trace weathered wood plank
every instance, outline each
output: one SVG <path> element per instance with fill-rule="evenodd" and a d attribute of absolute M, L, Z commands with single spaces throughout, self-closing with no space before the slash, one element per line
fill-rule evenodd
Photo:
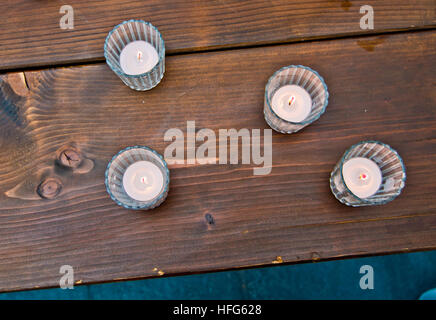
<path fill-rule="evenodd" d="M 301 0 L 295 1 L 279 0 L 267 1 L 259 0 L 253 1 L 227 0 L 223 1 L 175 0 L 168 1 L 160 0 L 141 1 L 137 0 L 73 1 L 75 2 L 17 0 L 2 6 L 2 19 L 0 19 L 0 69 L 22 68 L 32 66 L 44 66 L 103 59 L 103 44 L 106 36 L 113 26 L 125 20 L 135 18 L 150 21 L 159 28 L 165 40 L 168 53 L 184 51 L 196 51 L 214 48 L 285 42 L 342 35 L 430 27 L 436 25 L 435 4 L 434 0 L 407 0 L 393 1 L 369 0 L 361 1 L 319 0 L 313 1 Z M 370 5 L 374 8 L 375 18 L 375 29 L 371 31 L 360 29 L 359 20 L 364 15 L 359 12 L 361 5 Z M 59 23 L 63 14 L 59 13 L 60 7 L 68 3 L 74 8 L 74 30 L 61 30 Z"/>
<path fill-rule="evenodd" d="M 74 266 L 76 279 L 84 283 L 197 272 L 274 264 L 278 255 L 285 263 L 436 248 L 436 212 L 434 168 L 436 161 L 436 124 L 434 71 L 436 31 L 427 31 L 365 38 L 336 40 L 175 56 L 167 58 L 167 72 L 161 84 L 151 91 L 142 93 L 127 88 L 105 64 L 27 72 L 25 78 L 20 74 L 8 74 L 1 83 L 0 170 L 0 291 L 58 285 L 60 265 Z M 129 145 L 146 144 L 162 153 L 169 144 L 162 139 L 167 128 L 178 128 L 186 132 L 186 121 L 195 120 L 197 128 L 224 129 L 268 129 L 262 115 L 264 86 L 269 76 L 281 66 L 301 63 L 316 69 L 326 80 L 331 96 L 326 113 L 316 122 L 297 134 L 289 135 L 273 134 L 273 169 L 270 175 L 254 176 L 252 169 L 257 165 L 171 165 L 171 194 L 162 206 L 150 212 L 132 212 L 120 208 L 111 201 L 104 188 L 104 171 L 109 160 L 120 149 Z M 328 180 L 329 172 L 347 147 L 363 139 L 376 139 L 387 143 L 399 151 L 405 162 L 408 178 L 405 189 L 399 198 L 384 207 L 350 208 L 339 203 L 330 192 Z M 78 151 L 93 164 L 83 173 L 58 166 L 56 159 L 65 147 Z M 62 186 L 61 193 L 52 200 L 40 198 L 35 190 L 47 178 L 57 179 Z"/>

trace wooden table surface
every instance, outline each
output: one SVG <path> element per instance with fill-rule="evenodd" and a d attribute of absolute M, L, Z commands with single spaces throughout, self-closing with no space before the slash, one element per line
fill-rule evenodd
<path fill-rule="evenodd" d="M 0 291 L 6 291 L 59 286 L 61 265 L 73 265 L 76 284 L 81 284 L 213 271 L 432 249 L 436 249 L 436 183 L 434 169 L 436 162 L 436 32 L 435 1 L 397 1 L 237 1 L 77 1 L 73 2 L 75 29 L 62 31 L 59 26 L 61 1 L 20 0 L 3 5 L 0 25 Z M 119 149 L 133 145 L 148 145 L 162 154 L 170 142 L 164 141 L 164 133 L 171 128 L 180 128 L 185 134 L 187 121 L 195 121 L 196 129 L 269 129 L 263 117 L 263 99 L 266 80 L 279 68 L 291 64 L 303 64 L 316 70 L 325 78 L 330 94 L 328 109 L 320 119 L 297 134 L 287 135 L 272 133 L 272 174 L 253 176 L 254 164 L 201 164 L 171 165 L 170 195 L 161 207 L 147 212 L 125 210 L 113 203 L 105 191 L 104 174 L 108 162 Z M 403 156 L 407 172 L 406 188 L 396 200 L 384 206 L 350 208 L 338 202 L 329 190 L 329 173 L 347 147 L 364 139 L 376 139 L 389 144 Z M 166 71 L 163 81 L 150 92 L 137 92 L 126 87 L 104 62 L 103 45 L 105 37 L 115 24 L 130 18 L 138 18 L 152 22 L 161 31 L 167 46 Z M 361 30 L 359 7 L 366 4 L 374 6 L 375 30 Z M 67 149 L 85 161 L 80 171 L 59 166 L 59 157 Z M 41 184 L 49 188 L 62 188 L 51 200 L 40 196 Z"/>

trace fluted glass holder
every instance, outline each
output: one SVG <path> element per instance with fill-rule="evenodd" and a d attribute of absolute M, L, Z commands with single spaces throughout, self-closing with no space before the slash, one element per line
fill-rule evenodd
<path fill-rule="evenodd" d="M 167 197 L 169 190 L 170 174 L 166 163 L 162 156 L 153 149 L 143 146 L 135 146 L 133 147 L 129 147 L 121 151 L 116 155 L 112 159 L 109 163 L 105 175 L 105 182 L 107 191 L 111 198 L 119 205 L 125 208 L 130 209 L 145 210 L 152 209 L 160 205 Z M 138 201 L 129 196 L 126 191 L 123 184 L 123 178 L 127 168 L 139 161 L 147 161 L 152 163 L 158 167 L 163 176 L 163 185 L 158 195 L 149 201 Z"/>
<path fill-rule="evenodd" d="M 142 91 L 149 90 L 156 86 L 162 80 L 165 70 L 165 48 L 164 41 L 158 29 L 151 24 L 141 20 L 128 20 L 116 26 L 109 33 L 105 41 L 104 48 L 104 55 L 109 66 L 119 77 L 126 85 L 135 90 Z M 126 74 L 121 67 L 120 62 L 120 56 L 123 49 L 131 42 L 141 40 L 150 44 L 156 49 L 158 57 L 158 62 L 152 69 L 147 72 L 136 75 Z"/>
<path fill-rule="evenodd" d="M 325 83 L 322 77 L 315 71 L 308 67 L 297 65 L 291 65 L 280 69 L 273 74 L 269 79 L 265 88 L 264 115 L 266 121 L 271 128 L 278 132 L 290 134 L 298 131 L 315 121 L 323 114 L 327 106 L 329 94 Z M 303 121 L 297 122 L 293 122 L 283 119 L 275 112 L 271 106 L 273 96 L 279 89 L 286 85 L 296 85 L 307 91 L 312 101 L 312 105 L 310 113 Z"/>
<path fill-rule="evenodd" d="M 342 203 L 352 207 L 386 204 L 398 196 L 405 185 L 406 175 L 404 163 L 398 153 L 388 145 L 377 141 L 363 141 L 354 145 L 347 150 L 331 172 L 330 183 L 331 190 L 336 198 Z M 380 187 L 376 193 L 369 197 L 365 198 L 360 198 L 353 193 L 347 186 L 344 180 L 343 171 L 344 163 L 348 160 L 357 157 L 366 158 L 376 163 L 380 170 L 382 175 L 382 179 Z"/>

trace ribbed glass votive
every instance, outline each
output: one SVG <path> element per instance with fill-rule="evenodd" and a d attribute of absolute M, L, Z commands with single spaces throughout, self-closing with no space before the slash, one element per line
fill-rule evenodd
<path fill-rule="evenodd" d="M 151 89 L 157 85 L 163 77 L 165 70 L 165 48 L 164 41 L 158 29 L 151 24 L 141 20 L 128 20 L 116 26 L 109 33 L 105 41 L 104 48 L 104 55 L 109 66 L 120 78 L 126 85 L 135 90 L 142 91 Z"/>
<path fill-rule="evenodd" d="M 166 198 L 168 194 L 170 177 L 168 168 L 166 163 L 162 156 L 152 149 L 144 146 L 136 146 L 126 148 L 113 157 L 106 168 L 105 181 L 107 191 L 113 200 L 119 205 L 129 209 L 140 209 L 145 210 L 152 209 L 160 205 Z"/>
<path fill-rule="evenodd" d="M 282 133 L 291 133 L 296 132 L 318 119 L 324 112 L 327 106 L 329 94 L 325 83 L 322 77 L 315 71 L 308 67 L 297 65 L 291 65 L 280 69 L 273 74 L 269 79 L 266 85 L 265 91 L 264 112 L 265 120 L 272 129 Z"/>
<path fill-rule="evenodd" d="M 347 205 L 356 207 L 359 206 L 378 205 L 388 203 L 397 197 L 401 192 L 405 184 L 406 176 L 404 163 L 398 153 L 388 145 L 377 141 L 363 141 L 354 145 L 347 150 L 331 172 L 330 185 L 332 192 L 339 201 Z"/>

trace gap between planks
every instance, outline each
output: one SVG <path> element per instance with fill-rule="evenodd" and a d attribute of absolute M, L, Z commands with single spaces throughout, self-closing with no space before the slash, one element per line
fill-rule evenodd
<path fill-rule="evenodd" d="M 426 32 L 436 30 L 436 25 L 432 25 L 416 28 L 390 29 L 381 31 L 371 31 L 352 33 L 329 35 L 316 36 L 297 39 L 291 39 L 288 41 L 282 41 L 276 42 L 272 41 L 268 42 L 244 43 L 217 46 L 192 48 L 188 50 L 184 49 L 174 50 L 170 50 L 166 52 L 166 57 L 213 52 L 237 50 L 264 47 L 271 47 L 299 43 L 303 43 L 346 39 L 353 38 L 362 38 L 375 37 L 383 35 L 388 35 L 406 33 L 413 33 Z M 78 67 L 88 65 L 104 63 L 106 59 L 103 56 L 84 60 L 67 61 L 51 64 L 37 64 L 16 68 L 0 68 L 0 75 L 9 73 L 31 71 L 39 71 L 51 68 L 74 67 Z"/>

